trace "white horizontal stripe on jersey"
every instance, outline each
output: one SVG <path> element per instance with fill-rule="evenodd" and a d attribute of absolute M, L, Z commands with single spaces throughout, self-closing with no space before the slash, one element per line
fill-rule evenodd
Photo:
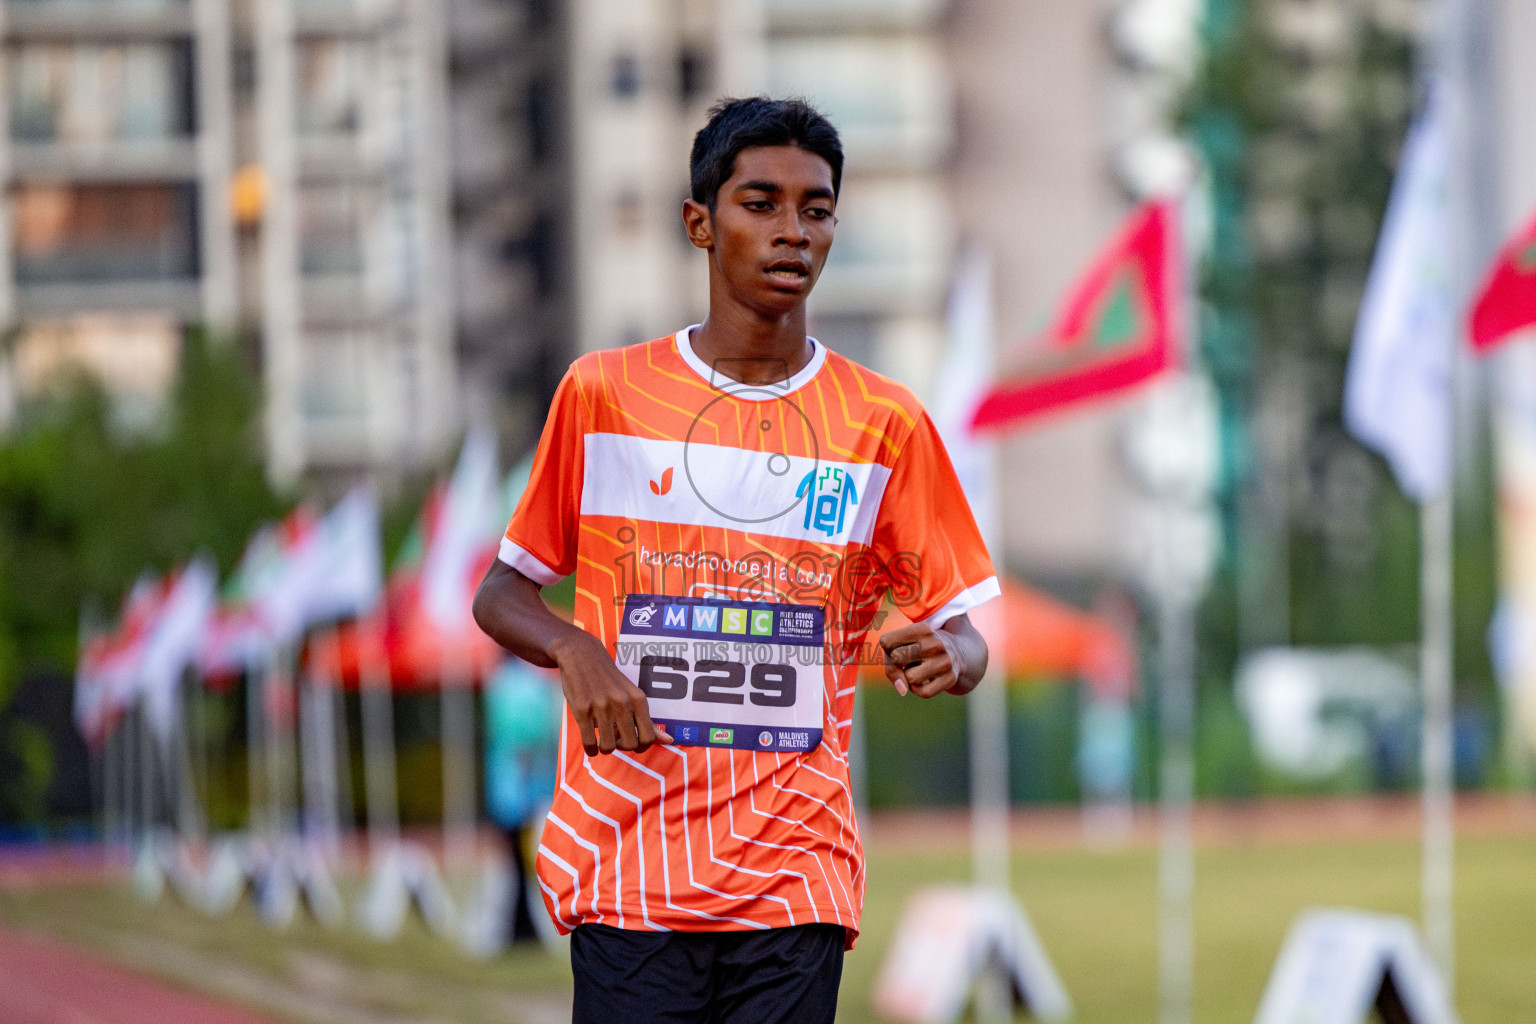
<path fill-rule="evenodd" d="M 580 513 L 670 524 L 722 527 L 786 539 L 835 544 L 869 541 L 891 472 L 879 464 L 838 462 L 692 441 L 673 441 L 609 433 L 585 434 L 584 475 Z M 830 490 L 840 473 L 854 488 L 845 504 Z M 819 506 L 830 514 L 818 522 L 814 507 L 807 517 L 807 501 L 819 501 L 830 498 Z M 812 477 L 813 494 L 796 496 L 808 474 Z"/>
<path fill-rule="evenodd" d="M 997 577 L 993 576 L 957 594 L 923 621 L 931 627 L 937 629 L 950 619 L 967 612 L 1001 595 L 1000 585 Z"/>

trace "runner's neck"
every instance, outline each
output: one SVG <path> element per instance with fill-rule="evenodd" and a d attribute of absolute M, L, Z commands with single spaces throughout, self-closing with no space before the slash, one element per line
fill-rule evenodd
<path fill-rule="evenodd" d="M 720 323 L 714 315 L 709 315 L 703 323 L 688 332 L 687 339 L 695 355 L 717 375 L 738 383 L 752 385 L 780 384 L 789 381 L 812 361 L 816 354 L 816 344 L 804 331 L 803 317 L 795 330 L 740 330 L 741 325 Z"/>

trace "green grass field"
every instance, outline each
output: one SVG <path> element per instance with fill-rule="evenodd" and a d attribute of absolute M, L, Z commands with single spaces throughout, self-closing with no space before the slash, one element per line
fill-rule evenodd
<path fill-rule="evenodd" d="M 151 907 L 121 887 L 79 886 L 0 891 L 0 924 L 55 934 L 176 982 L 259 1006 L 278 1019 L 355 1024 L 412 1021 L 509 1024 L 568 1020 L 568 976 L 560 958 L 531 949 L 484 964 L 468 960 L 416 924 L 395 944 L 377 944 L 350 930 L 330 932 L 305 922 L 282 934 L 264 930 L 247 906 L 224 919 L 208 920 L 167 898 Z M 1221 847 L 1199 851 L 1197 873 L 1196 1019 L 1205 1023 L 1250 1021 L 1285 931 L 1298 910 L 1311 905 L 1338 905 L 1413 915 L 1417 911 L 1418 847 L 1409 841 L 1380 841 Z M 1014 884 L 1075 1001 L 1080 1024 L 1117 1024 L 1155 1020 L 1155 852 L 1135 849 L 1115 852 L 1029 852 L 1015 856 Z M 1457 845 L 1458 1004 L 1464 1024 L 1508 1024 L 1536 1019 L 1536 837 L 1463 838 Z M 881 852 L 871 855 L 864 935 L 847 962 L 840 1020 L 871 1021 L 870 994 L 879 963 L 908 894 L 927 883 L 964 879 L 967 861 L 961 856 Z"/>

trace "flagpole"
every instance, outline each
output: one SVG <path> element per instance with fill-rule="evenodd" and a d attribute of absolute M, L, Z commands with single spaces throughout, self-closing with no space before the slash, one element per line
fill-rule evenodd
<path fill-rule="evenodd" d="M 117 838 L 119 828 L 118 799 L 118 767 L 119 739 L 117 730 L 115 726 L 106 728 L 99 752 L 101 767 L 102 831 L 104 847 L 110 857 Z"/>
<path fill-rule="evenodd" d="M 1202 535 L 1201 524 L 1210 522 L 1209 493 L 1215 471 L 1213 446 L 1197 472 L 1184 479 L 1158 479 L 1153 472 L 1154 550 L 1149 580 L 1158 617 L 1159 849 L 1159 991 L 1161 1024 L 1191 1024 L 1194 968 L 1193 902 L 1195 881 L 1192 818 L 1195 785 L 1194 724 L 1196 709 L 1196 604 L 1208 578 L 1215 545 L 1214 537 Z M 1186 366 L 1197 366 L 1198 252 L 1185 242 L 1189 212 L 1186 198 L 1168 218 L 1169 243 L 1175 255 L 1164 269 L 1173 278 L 1164 285 L 1180 307 L 1174 319 L 1175 345 L 1181 345 Z M 1215 426 L 1173 418 L 1179 426 L 1172 443 L 1202 451 L 1202 442 L 1212 443 Z M 1198 385 L 1200 378 L 1190 371 L 1186 382 L 1193 387 L 1179 405 L 1212 407 L 1214 403 Z"/>
<path fill-rule="evenodd" d="M 340 670 L 339 637 L 336 652 L 338 674 L 331 682 L 333 706 L 332 725 L 334 730 L 332 741 L 337 760 L 334 768 L 337 780 L 336 813 L 339 831 L 338 839 L 343 839 L 355 831 L 356 807 L 351 772 L 350 748 L 351 736 L 347 721 L 347 708 Z M 343 841 L 340 850 L 348 867 L 353 863 L 353 857 L 347 855 L 348 846 Z M 355 619 L 357 635 L 361 633 L 361 617 Z"/>
<path fill-rule="evenodd" d="M 1454 925 L 1453 688 L 1453 586 L 1454 538 L 1452 500 L 1453 488 L 1448 486 L 1420 507 L 1421 553 L 1421 632 L 1420 661 L 1424 706 L 1422 725 L 1422 913 L 1427 944 L 1443 975 L 1448 997 L 1454 990 Z"/>
<path fill-rule="evenodd" d="M 440 687 L 442 764 L 443 770 L 444 867 L 447 874 L 461 874 L 469 868 L 473 859 L 475 812 L 475 786 L 473 761 L 475 708 L 472 669 L 466 662 L 462 648 L 447 635 L 439 631 L 443 641 Z"/>
<path fill-rule="evenodd" d="M 246 830 L 248 837 L 253 838 L 266 830 L 259 795 L 263 797 L 261 781 L 263 769 L 261 763 L 264 747 L 261 694 L 265 686 L 265 668 L 249 664 L 244 670 L 246 705 L 246 735 L 247 799 Z"/>
<path fill-rule="evenodd" d="M 1455 473 L 1453 464 L 1441 487 L 1420 506 L 1420 668 L 1423 705 L 1421 744 L 1422 793 L 1421 913 L 1427 945 L 1441 972 L 1449 1002 L 1453 1001 L 1455 976 L 1454 879 L 1454 522 Z M 1443 79 L 1433 87 L 1443 90 L 1450 153 L 1447 184 L 1451 246 L 1448 263 L 1450 294 L 1459 308 L 1469 289 L 1472 166 L 1468 131 L 1469 69 L 1466 58 L 1468 5 L 1462 0 L 1441 0 L 1432 14 L 1439 19 L 1427 63 Z M 1454 459 L 1459 413 L 1462 332 L 1453 334 L 1447 381 L 1447 448 Z"/>
<path fill-rule="evenodd" d="M 1159 778 L 1159 988 L 1162 1024 L 1188 1024 L 1192 1017 L 1194 868 L 1192 842 L 1194 678 L 1194 626 L 1193 603 L 1168 585 L 1157 598 L 1160 676 L 1158 686 L 1160 753 Z M 1167 521 L 1178 513 L 1162 498 L 1164 529 L 1160 542 L 1171 546 L 1173 539 Z"/>

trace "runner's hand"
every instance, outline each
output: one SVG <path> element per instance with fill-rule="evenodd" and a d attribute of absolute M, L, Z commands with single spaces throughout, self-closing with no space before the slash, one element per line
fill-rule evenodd
<path fill-rule="evenodd" d="M 559 669 L 566 702 L 579 728 L 583 747 L 589 756 L 611 753 L 615 750 L 645 751 L 654 743 L 671 744 L 673 740 L 665 729 L 652 723 L 646 695 L 619 672 L 602 643 L 589 634 L 583 633 L 569 641 L 559 640 L 551 649 Z"/>
<path fill-rule="evenodd" d="M 925 699 L 955 688 L 961 681 L 966 666 L 957 637 L 944 630 L 936 630 L 923 622 L 885 633 L 879 638 L 885 657 L 884 671 L 901 696 L 910 691 Z"/>

